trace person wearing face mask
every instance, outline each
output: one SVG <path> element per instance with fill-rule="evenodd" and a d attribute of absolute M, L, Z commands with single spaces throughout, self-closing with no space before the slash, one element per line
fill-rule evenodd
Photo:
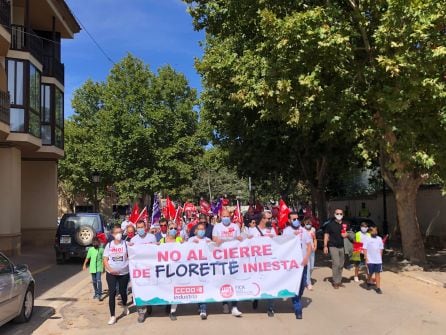
<path fill-rule="evenodd" d="M 94 290 L 94 294 L 93 299 L 101 300 L 102 296 L 102 283 L 101 278 L 103 270 L 103 255 L 104 249 L 100 242 L 99 238 L 95 236 L 92 242 L 92 247 L 89 248 L 83 266 L 83 270 L 85 271 L 87 267 L 87 263 L 89 262 L 89 271 L 92 277 L 92 281 Z"/>
<path fill-rule="evenodd" d="M 384 247 L 383 241 L 379 235 L 378 237 L 378 231 L 377 227 L 370 227 L 370 238 L 367 238 L 364 242 L 363 251 L 364 249 L 364 255 L 368 270 L 367 287 L 369 290 L 373 286 L 372 277 L 374 273 L 375 279 L 376 286 L 375 290 L 377 294 L 382 294 L 380 273 L 382 272 L 382 255 Z"/>
<path fill-rule="evenodd" d="M 353 251 L 352 255 L 351 260 L 354 265 L 355 269 L 354 280 L 355 282 L 359 282 L 359 271 L 361 264 L 364 264 L 363 246 L 366 240 L 370 235 L 368 232 L 368 226 L 367 222 L 361 222 L 359 231 L 355 233 L 355 236 L 353 246 Z"/>
<path fill-rule="evenodd" d="M 146 226 L 144 220 L 139 220 L 136 225 L 136 235 L 133 237 L 128 245 L 131 246 L 142 244 L 156 244 L 157 242 L 155 235 L 147 232 Z M 151 306 L 143 306 L 137 307 L 138 315 L 138 319 L 137 319 L 139 323 L 143 323 L 145 320 L 147 314 L 151 314 L 152 310 Z"/>
<path fill-rule="evenodd" d="M 242 241 L 243 239 L 241 235 L 240 228 L 236 223 L 232 223 L 230 214 L 227 209 L 223 209 L 221 213 L 221 222 L 216 224 L 213 229 L 212 236 L 212 240 L 219 246 L 223 243 L 227 241 L 236 240 Z M 242 316 L 242 313 L 238 309 L 236 301 L 232 301 L 231 304 L 232 305 L 231 314 L 236 317 Z M 228 315 L 229 311 L 229 306 L 226 301 L 223 305 L 223 313 Z"/>
<path fill-rule="evenodd" d="M 124 231 L 123 240 L 127 241 L 125 242 L 130 242 L 131 240 L 135 235 L 135 226 L 133 224 L 129 224 L 131 225 L 128 225 L 126 230 Z"/>
<path fill-rule="evenodd" d="M 307 276 L 307 269 L 308 263 L 312 250 L 312 240 L 308 232 L 301 226 L 301 222 L 299 221 L 297 212 L 290 212 L 288 215 L 289 226 L 284 229 L 282 234 L 285 236 L 294 236 L 299 239 L 300 243 L 298 244 L 301 246 L 303 259 L 301 265 L 304 267 L 300 284 L 300 288 L 299 293 L 295 295 L 292 300 L 293 307 L 296 319 L 303 319 L 303 307 L 301 303 L 301 299 L 307 282 L 306 278 Z"/>
<path fill-rule="evenodd" d="M 160 244 L 169 243 L 183 243 L 183 240 L 181 236 L 179 236 L 176 224 L 173 221 L 169 222 L 169 223 L 166 237 L 162 238 L 159 242 Z M 177 319 L 176 312 L 178 304 L 173 304 L 171 305 L 170 306 L 170 310 L 169 316 L 172 321 L 178 320 Z M 166 308 L 166 312 L 168 312 L 169 310 L 169 305 L 167 305 Z"/>
<path fill-rule="evenodd" d="M 127 248 L 127 243 L 122 238 L 122 231 L 120 225 L 113 226 L 112 232 L 113 240 L 106 245 L 103 255 L 103 260 L 106 272 L 106 278 L 109 291 L 109 302 L 110 318 L 108 322 L 109 325 L 116 323 L 115 310 L 116 286 L 118 284 L 123 306 L 123 315 L 128 315 L 129 311 L 127 305 L 127 288 L 129 281 L 129 266 Z"/>
<path fill-rule="evenodd" d="M 271 238 L 277 236 L 276 232 L 272 226 L 271 219 L 271 213 L 268 211 L 263 211 L 260 215 L 260 219 L 257 225 L 253 227 L 248 228 L 248 238 L 259 237 L 269 237 Z M 267 315 L 270 317 L 274 317 L 274 299 L 268 299 L 267 308 Z M 254 300 L 252 304 L 253 309 L 258 309 L 258 300 Z"/>
<path fill-rule="evenodd" d="M 206 234 L 206 227 L 205 223 L 198 223 L 195 227 L 195 234 L 189 238 L 188 242 L 191 243 L 201 244 L 200 243 L 206 244 L 211 242 L 212 240 L 207 237 Z M 207 304 L 203 303 L 198 304 L 200 318 L 203 320 L 207 320 Z"/>
<path fill-rule="evenodd" d="M 326 255 L 330 254 L 332 261 L 332 274 L 333 278 L 332 282 L 333 288 L 337 289 L 341 287 L 345 287 L 342 283 L 342 275 L 344 264 L 344 239 L 348 237 L 348 225 L 343 222 L 343 209 L 336 209 L 334 213 L 335 218 L 328 223 L 325 229 L 324 234 L 324 248 L 323 250 Z"/>
<path fill-rule="evenodd" d="M 160 230 L 155 236 L 158 242 L 163 238 L 167 237 L 168 223 L 167 219 L 163 218 L 161 218 L 159 222 L 159 226 Z"/>
<path fill-rule="evenodd" d="M 303 226 L 306 230 L 310 236 L 312 241 L 312 251 L 310 255 L 309 262 L 307 267 L 306 286 L 311 292 L 313 290 L 311 278 L 311 275 L 314 268 L 315 260 L 315 254 L 317 247 L 316 231 L 314 227 L 312 225 L 312 221 L 310 217 L 306 217 L 302 222 Z"/>
<path fill-rule="evenodd" d="M 212 237 L 213 225 L 208 222 L 208 218 L 207 215 L 203 214 L 200 214 L 199 216 L 198 223 L 197 225 L 194 225 L 191 229 L 189 233 L 189 237 L 191 237 L 195 235 L 195 232 L 198 226 L 198 224 L 203 224 L 205 225 L 205 236 L 210 239 L 212 239 Z"/>

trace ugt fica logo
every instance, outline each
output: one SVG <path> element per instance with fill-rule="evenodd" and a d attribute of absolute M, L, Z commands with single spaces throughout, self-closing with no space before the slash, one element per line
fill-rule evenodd
<path fill-rule="evenodd" d="M 220 295 L 224 298 L 231 298 L 234 294 L 234 289 L 231 285 L 227 284 L 226 284 L 220 287 Z"/>

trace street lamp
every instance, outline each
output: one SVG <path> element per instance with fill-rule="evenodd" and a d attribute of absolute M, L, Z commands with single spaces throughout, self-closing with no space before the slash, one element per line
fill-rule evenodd
<path fill-rule="evenodd" d="M 95 190 L 94 195 L 94 212 L 99 212 L 98 197 L 97 198 L 98 185 L 100 181 L 100 177 L 98 173 L 96 172 L 94 172 L 92 176 L 92 181 L 95 187 L 94 190 Z"/>

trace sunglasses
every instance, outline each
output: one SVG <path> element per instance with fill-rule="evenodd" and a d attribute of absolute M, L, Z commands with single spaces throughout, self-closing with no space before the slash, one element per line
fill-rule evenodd
<path fill-rule="evenodd" d="M 199 221 L 200 224 L 206 224 L 208 222 L 204 221 Z"/>
<path fill-rule="evenodd" d="M 159 226 L 161 227 L 166 227 L 167 225 L 166 224 L 162 224 L 162 225 Z"/>

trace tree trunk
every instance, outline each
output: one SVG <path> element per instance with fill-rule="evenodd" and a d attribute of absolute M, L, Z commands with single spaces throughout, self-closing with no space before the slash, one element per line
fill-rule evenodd
<path fill-rule="evenodd" d="M 319 219 L 321 224 L 327 220 L 327 207 L 326 194 L 324 190 L 313 186 L 314 185 L 310 185 L 312 196 L 312 197 L 316 203 L 316 205 L 318 216 Z"/>
<path fill-rule="evenodd" d="M 416 207 L 416 200 L 419 186 L 419 182 L 413 178 L 409 181 L 405 178 L 403 178 L 406 182 L 399 181 L 395 187 L 394 191 L 396 202 L 397 212 L 401 235 L 403 251 L 404 256 L 414 263 L 421 264 L 426 262 L 426 255 L 422 236 L 417 218 Z"/>

